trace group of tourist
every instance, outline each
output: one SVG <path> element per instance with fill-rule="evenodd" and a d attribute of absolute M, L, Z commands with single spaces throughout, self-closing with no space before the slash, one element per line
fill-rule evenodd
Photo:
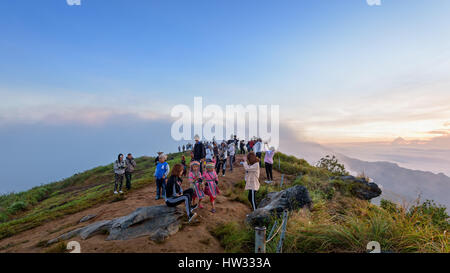
<path fill-rule="evenodd" d="M 219 175 L 225 176 L 227 168 L 232 172 L 236 154 L 247 154 L 246 160 L 241 159 L 239 163 L 245 168 L 245 188 L 248 192 L 248 198 L 253 210 L 256 210 L 256 194 L 260 186 L 259 182 L 262 152 L 265 151 L 264 161 L 266 173 L 266 183 L 272 183 L 273 179 L 272 169 L 275 150 L 274 146 L 269 148 L 267 142 L 263 143 L 261 139 L 255 137 L 246 143 L 244 140 L 238 140 L 235 134 L 229 140 L 218 143 L 215 139 L 211 141 L 203 141 L 196 135 L 194 145 L 189 144 L 178 147 L 179 152 L 183 151 L 181 162 L 174 165 L 171 169 L 167 161 L 167 156 L 160 151 L 155 159 L 156 166 L 154 175 L 156 182 L 156 200 L 164 199 L 167 206 L 174 207 L 184 202 L 189 222 L 196 216 L 195 210 L 204 208 L 202 201 L 208 196 L 212 213 L 216 212 L 215 200 L 220 193 L 219 184 Z M 122 193 L 122 181 L 125 176 L 127 189 L 131 189 L 131 175 L 137 165 L 130 153 L 124 161 L 122 153 L 114 164 L 115 178 L 114 193 Z M 182 190 L 183 177 L 187 177 L 190 185 L 188 189 Z M 188 166 L 184 152 L 190 151 L 191 158 Z"/>

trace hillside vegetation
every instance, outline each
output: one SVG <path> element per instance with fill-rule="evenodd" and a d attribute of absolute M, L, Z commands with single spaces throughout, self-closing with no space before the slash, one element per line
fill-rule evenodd
<path fill-rule="evenodd" d="M 84 210 L 100 203 L 120 201 L 122 197 L 112 195 L 114 180 L 112 163 L 105 166 L 101 166 L 72 176 L 64 180 L 36 187 L 24 192 L 16 193 L 12 193 L 0 196 L 0 240 L 66 215 L 75 213 Z M 141 157 L 136 159 L 137 167 L 133 177 L 133 187 L 131 191 L 138 189 L 154 181 L 153 174 L 155 169 L 154 158 L 150 157 Z M 171 154 L 168 159 L 169 164 L 173 164 L 181 161 L 180 154 Z"/>
<path fill-rule="evenodd" d="M 319 163 L 328 161 L 334 164 L 319 164 L 320 167 L 311 166 L 304 160 L 280 153 L 276 155 L 274 167 L 283 173 L 296 177 L 293 184 L 306 186 L 313 201 L 313 207 L 311 211 L 303 209 L 290 213 L 286 231 L 286 236 L 283 246 L 283 252 L 367 252 L 367 243 L 371 241 L 380 242 L 382 252 L 450 252 L 448 245 L 449 218 L 444 207 L 437 205 L 432 201 L 417 204 L 409 208 L 405 208 L 386 200 L 382 200 L 381 205 L 377 206 L 367 201 L 354 197 L 352 187 L 338 179 L 332 179 L 338 175 L 345 174 L 345 170 L 336 165 L 329 157 Z M 227 252 L 251 252 L 254 248 L 254 231 L 250 226 L 233 222 L 218 226 L 213 232 L 221 241 Z M 269 186 L 263 183 L 257 197 L 261 200 L 267 192 L 278 191 L 279 187 Z M 267 244 L 267 252 L 275 252 L 278 241 L 278 236 Z M 270 232 L 273 223 L 266 228 Z M 290 184 L 283 187 L 293 186 Z"/>
<path fill-rule="evenodd" d="M 384 252 L 449 252 L 448 241 L 449 219 L 444 208 L 429 201 L 405 208 L 385 200 L 378 206 L 354 197 L 355 185 L 334 178 L 346 173 L 345 168 L 331 158 L 326 158 L 317 166 L 312 166 L 302 159 L 279 153 L 274 158 L 274 168 L 284 174 L 286 179 L 282 189 L 296 185 L 302 185 L 307 188 L 313 202 L 312 210 L 301 209 L 290 213 L 282 252 L 366 252 L 366 244 L 371 241 L 379 241 Z M 34 188 L 28 191 L 0 196 L 0 240 L 41 225 L 66 215 L 72 214 L 100 204 L 121 201 L 123 197 L 112 195 L 113 183 L 112 164 L 98 167 L 63 180 Z M 245 224 L 243 219 L 235 219 L 218 225 L 211 232 L 220 242 L 227 252 L 254 252 L 254 230 Z M 154 182 L 154 158 L 148 157 L 136 158 L 137 166 L 134 176 L 132 192 Z M 233 187 L 226 188 L 222 194 L 231 200 L 248 204 L 243 180 L 235 181 Z M 279 185 L 268 185 L 263 182 L 257 194 L 257 201 L 262 200 L 268 192 L 281 190 Z M 168 162 L 171 166 L 181 161 L 181 153 L 169 154 Z M 267 245 L 268 252 L 275 252 L 278 236 Z M 275 219 L 266 229 L 271 230 L 273 222 L 280 219 Z M 260 181 L 264 180 L 263 170 Z M 66 227 L 54 227 L 61 230 Z"/>

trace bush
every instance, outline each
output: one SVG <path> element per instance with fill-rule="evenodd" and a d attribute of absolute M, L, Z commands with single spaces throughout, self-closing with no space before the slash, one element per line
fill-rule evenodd
<path fill-rule="evenodd" d="M 388 200 L 382 199 L 381 199 L 380 203 L 380 207 L 387 211 L 392 213 L 393 212 L 397 212 L 398 210 L 397 205 L 393 202 Z"/>
<path fill-rule="evenodd" d="M 8 213 L 13 215 L 19 212 L 26 210 L 26 209 L 28 205 L 26 202 L 22 201 L 15 201 L 8 209 Z"/>
<path fill-rule="evenodd" d="M 449 230 L 450 226 L 449 220 L 449 216 L 446 211 L 445 207 L 438 205 L 437 206 L 433 200 L 427 200 L 419 206 L 415 206 L 411 208 L 408 215 L 411 216 L 415 214 L 421 216 L 430 218 L 432 223 L 436 226 L 443 230 Z"/>
<path fill-rule="evenodd" d="M 335 155 L 332 156 L 328 155 L 323 158 L 322 157 L 316 165 L 318 168 L 325 169 L 332 173 L 333 175 L 338 176 L 343 176 L 348 175 L 348 173 L 345 169 L 345 166 L 339 162 Z"/>

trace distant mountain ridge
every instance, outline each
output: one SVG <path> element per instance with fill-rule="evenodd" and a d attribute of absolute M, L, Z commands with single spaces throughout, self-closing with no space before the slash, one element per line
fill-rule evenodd
<path fill-rule="evenodd" d="M 349 170 L 359 173 L 363 173 L 367 176 L 371 178 L 377 183 L 382 186 L 384 190 L 391 193 L 384 197 L 393 201 L 400 202 L 405 201 L 410 203 L 413 202 L 420 196 L 421 200 L 429 199 L 450 208 L 450 177 L 443 174 L 435 174 L 431 172 L 418 170 L 413 170 L 401 167 L 395 163 L 379 161 L 377 162 L 368 162 L 352 158 L 339 154 L 339 158 Z M 404 198 L 407 200 L 402 200 Z"/>
<path fill-rule="evenodd" d="M 399 203 L 412 203 L 420 196 L 421 200 L 429 199 L 448 208 L 450 207 L 450 178 L 442 173 L 436 174 L 428 171 L 414 170 L 402 167 L 397 164 L 386 161 L 365 161 L 346 156 L 345 154 L 335 152 L 333 149 L 313 142 L 296 142 L 298 143 L 288 142 L 289 150 L 281 148 L 281 150 L 298 157 L 303 158 L 313 165 L 322 157 L 328 154 L 335 154 L 348 170 L 355 174 L 364 174 L 374 180 L 374 182 L 382 186 L 384 194 L 380 197 Z"/>

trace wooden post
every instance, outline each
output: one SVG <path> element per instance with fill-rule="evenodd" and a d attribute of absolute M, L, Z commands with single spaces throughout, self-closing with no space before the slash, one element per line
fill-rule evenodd
<path fill-rule="evenodd" d="M 255 227 L 255 253 L 265 253 L 266 251 L 266 227 Z"/>

